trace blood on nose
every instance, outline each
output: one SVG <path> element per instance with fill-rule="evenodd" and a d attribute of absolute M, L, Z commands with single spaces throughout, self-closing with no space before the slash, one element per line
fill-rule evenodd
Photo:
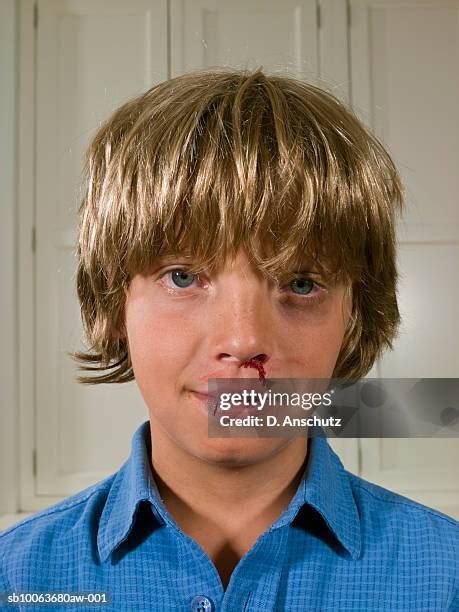
<path fill-rule="evenodd" d="M 266 374 L 262 363 L 254 359 L 250 359 L 243 363 L 241 366 L 246 368 L 251 367 L 256 368 L 259 374 L 259 379 L 263 381 L 266 379 Z"/>

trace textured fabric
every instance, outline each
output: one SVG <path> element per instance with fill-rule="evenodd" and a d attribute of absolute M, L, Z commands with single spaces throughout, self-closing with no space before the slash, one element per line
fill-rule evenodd
<path fill-rule="evenodd" d="M 52 507 L 22 521 L 0 535 L 0 591 L 108 592 L 112 598 L 112 605 L 92 608 L 88 605 L 62 608 L 128 611 L 159 611 L 216 610 L 220 612 L 264 611 L 386 610 L 429 611 L 458 610 L 459 523 L 449 517 L 366 481 L 347 472 L 325 438 L 310 438 L 310 454 L 303 478 L 288 508 L 261 536 L 236 567 L 225 593 L 215 567 L 200 546 L 182 531 L 165 507 L 152 476 L 150 426 L 147 420 L 134 435 L 130 459 L 114 475 Z M 5 610 L 30 609 L 10 606 Z M 38 610 L 57 608 L 42 606 Z"/>

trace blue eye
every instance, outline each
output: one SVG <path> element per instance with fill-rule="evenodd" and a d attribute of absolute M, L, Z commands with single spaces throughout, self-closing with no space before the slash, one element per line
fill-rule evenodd
<path fill-rule="evenodd" d="M 193 274 L 180 269 L 176 269 L 169 272 L 174 283 L 177 286 L 181 288 L 187 288 L 191 285 L 194 280 L 195 276 Z M 187 277 L 189 277 L 187 281 Z"/>
<path fill-rule="evenodd" d="M 314 281 L 304 278 L 298 278 L 290 281 L 290 287 L 294 288 L 295 283 L 298 288 L 298 295 L 308 295 L 313 290 L 314 286 Z"/>

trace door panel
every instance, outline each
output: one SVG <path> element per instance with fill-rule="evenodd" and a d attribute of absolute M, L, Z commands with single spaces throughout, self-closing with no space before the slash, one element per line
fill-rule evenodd
<path fill-rule="evenodd" d="M 76 366 L 65 352 L 84 349 L 83 336 L 75 287 L 76 260 L 74 254 L 77 236 L 77 207 L 81 192 L 81 175 L 84 151 L 101 122 L 122 102 L 167 78 L 167 0 L 133 0 L 127 3 L 122 0 L 40 0 L 38 8 L 37 54 L 36 167 L 36 343 L 36 458 L 37 464 L 36 495 L 46 496 L 45 505 L 58 498 L 71 494 L 114 472 L 129 454 L 131 436 L 138 424 L 147 418 L 145 405 L 134 382 L 123 385 L 82 386 L 75 382 Z"/>

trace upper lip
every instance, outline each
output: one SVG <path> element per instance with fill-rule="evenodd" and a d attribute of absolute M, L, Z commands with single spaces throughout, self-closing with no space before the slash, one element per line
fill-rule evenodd
<path fill-rule="evenodd" d="M 262 382 L 257 370 L 250 368 L 246 368 L 241 371 L 233 370 L 208 373 L 204 376 L 197 378 L 196 382 L 199 386 L 190 390 L 207 396 L 217 397 L 219 393 L 230 392 L 237 392 L 238 388 L 242 388 L 244 384 L 243 380 L 252 380 L 249 386 L 255 386 Z M 212 380 L 212 389 L 209 393 L 209 381 Z M 216 385 L 219 392 L 214 391 Z M 201 389 L 200 384 L 206 385 Z M 253 382 L 255 378 L 257 382 Z M 264 374 L 267 378 L 267 373 Z"/>
<path fill-rule="evenodd" d="M 216 398 L 223 393 L 236 393 L 243 389 L 243 382 L 240 386 L 235 383 L 231 385 L 218 384 L 218 391 L 213 391 L 209 392 L 208 388 L 204 389 L 192 389 L 192 391 L 197 393 L 211 397 Z M 244 380 L 243 378 L 239 380 Z"/>
<path fill-rule="evenodd" d="M 233 387 L 222 388 L 224 387 L 220 388 L 219 389 L 217 393 L 217 391 L 211 392 L 210 393 L 206 390 L 193 390 L 194 392 L 211 397 L 217 397 L 219 394 L 227 392 L 236 392 L 235 388 Z"/>

